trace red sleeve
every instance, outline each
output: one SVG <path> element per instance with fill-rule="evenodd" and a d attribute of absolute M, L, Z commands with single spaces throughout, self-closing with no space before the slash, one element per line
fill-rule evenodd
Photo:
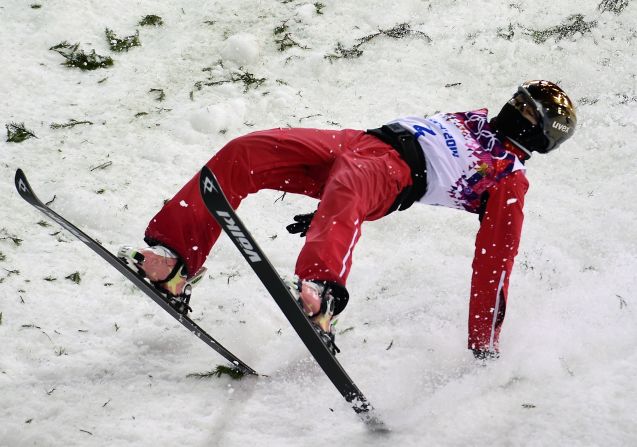
<path fill-rule="evenodd" d="M 489 196 L 479 230 L 476 237 L 474 260 L 472 265 L 473 271 L 469 309 L 468 334 L 468 345 L 470 349 L 488 350 L 492 352 L 498 352 L 498 343 L 500 328 L 505 315 L 509 279 L 518 249 L 524 216 L 523 212 L 524 198 L 529 186 L 524 171 L 514 171 L 488 190 Z"/>

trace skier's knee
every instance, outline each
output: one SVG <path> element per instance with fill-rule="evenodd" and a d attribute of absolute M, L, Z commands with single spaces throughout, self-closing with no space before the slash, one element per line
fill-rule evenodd
<path fill-rule="evenodd" d="M 224 159 L 224 163 L 229 163 L 238 162 L 245 159 L 247 157 L 250 144 L 249 137 L 245 136 L 241 136 L 231 140 L 225 144 L 223 148 L 218 152 L 217 157 Z"/>

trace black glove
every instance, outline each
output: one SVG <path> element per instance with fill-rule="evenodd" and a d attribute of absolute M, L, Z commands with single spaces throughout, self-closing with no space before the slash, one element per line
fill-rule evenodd
<path fill-rule="evenodd" d="M 295 215 L 293 219 L 296 222 L 286 226 L 287 231 L 292 234 L 297 234 L 298 232 L 300 237 L 305 237 L 315 213 L 316 212 L 312 212 L 307 214 Z"/>

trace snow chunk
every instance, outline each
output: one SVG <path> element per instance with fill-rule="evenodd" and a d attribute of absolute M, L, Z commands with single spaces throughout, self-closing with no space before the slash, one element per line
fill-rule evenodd
<path fill-rule="evenodd" d="M 199 110 L 192 112 L 189 118 L 190 126 L 196 131 L 205 134 L 215 134 L 221 131 L 236 127 L 242 123 L 244 119 L 246 111 L 245 99 L 237 98 L 226 103 L 211 105 Z"/>
<path fill-rule="evenodd" d="M 221 53 L 224 59 L 230 60 L 240 65 L 244 65 L 254 63 L 259 59 L 260 53 L 260 49 L 259 42 L 254 35 L 246 33 L 239 33 L 229 37 L 224 43 Z"/>
<path fill-rule="evenodd" d="M 316 8 L 314 4 L 310 3 L 299 6 L 296 11 L 298 16 L 307 21 L 312 19 L 315 16 L 316 12 Z"/>
<path fill-rule="evenodd" d="M 517 199 L 515 198 L 511 198 L 513 199 L 508 199 L 506 203 L 508 205 L 512 204 L 517 202 Z"/>
<path fill-rule="evenodd" d="M 188 203 L 183 200 L 180 201 L 180 206 L 187 208 L 188 207 Z"/>
<path fill-rule="evenodd" d="M 208 110 L 203 110 L 192 113 L 189 120 L 193 129 L 199 132 L 206 134 L 211 134 L 219 131 L 219 129 L 224 125 L 219 125 L 218 121 L 223 121 L 223 117 L 216 114 Z"/>

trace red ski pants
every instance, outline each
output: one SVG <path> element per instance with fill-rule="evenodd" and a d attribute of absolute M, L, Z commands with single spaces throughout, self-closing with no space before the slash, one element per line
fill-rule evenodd
<path fill-rule="evenodd" d="M 233 208 L 237 208 L 243 198 L 262 189 L 270 189 L 306 195 L 321 200 L 297 261 L 295 272 L 302 279 L 330 280 L 345 285 L 351 266 L 353 249 L 361 235 L 361 224 L 384 216 L 402 189 L 411 184 L 410 169 L 395 150 L 375 137 L 358 130 L 323 130 L 298 128 L 290 129 L 286 128 L 254 132 L 230 141 L 207 164 L 218 180 Z M 146 231 L 146 241 L 163 244 L 175 251 L 185 262 L 189 274 L 194 274 L 202 265 L 220 234 L 221 229 L 206 209 L 199 195 L 198 172 L 158 213 L 150 222 Z"/>

